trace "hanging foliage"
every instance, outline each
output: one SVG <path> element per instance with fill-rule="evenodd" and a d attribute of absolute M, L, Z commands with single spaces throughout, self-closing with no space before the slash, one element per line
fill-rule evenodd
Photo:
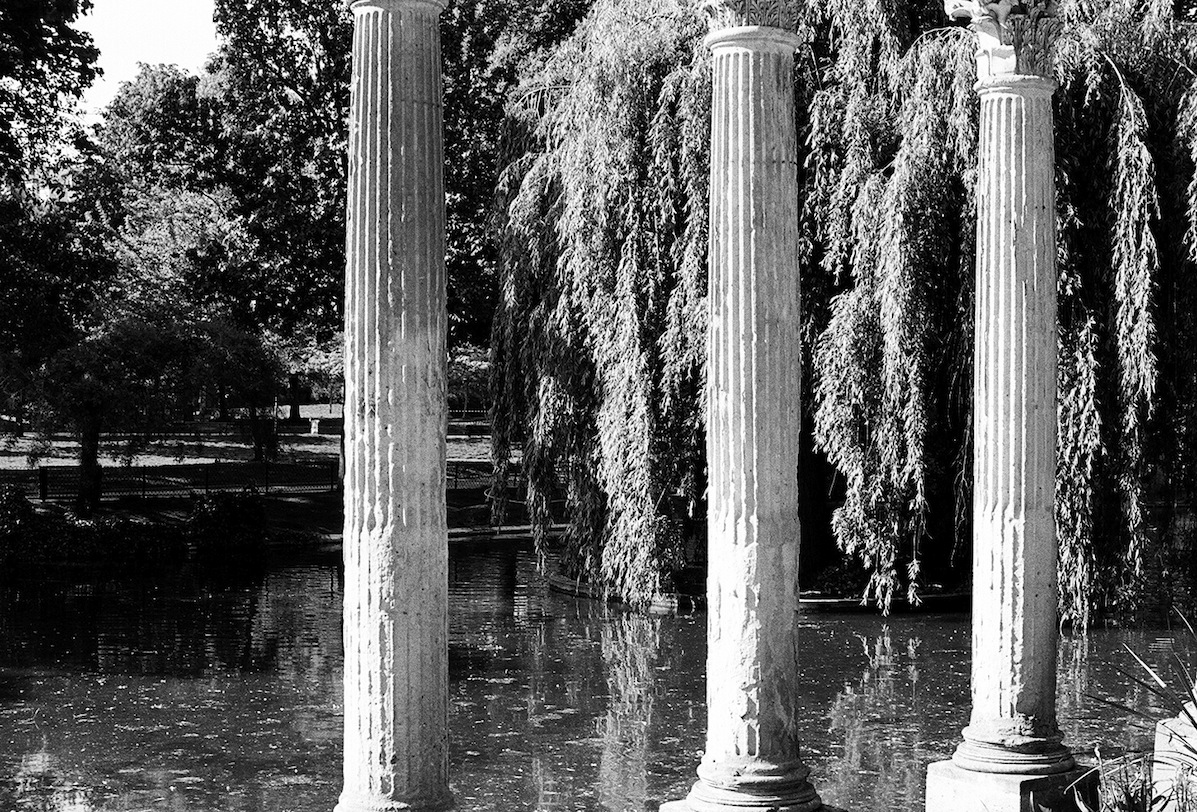
<path fill-rule="evenodd" d="M 845 479 L 845 500 L 835 513 L 832 526 L 842 549 L 861 558 L 871 576 L 865 595 L 886 607 L 900 586 L 912 592 L 918 581 L 930 509 L 955 515 L 951 504 L 929 504 L 930 477 L 959 463 L 967 424 L 967 387 L 971 387 L 971 301 L 973 254 L 964 247 L 971 243 L 975 208 L 972 198 L 976 135 L 976 105 L 970 73 L 975 45 L 968 30 L 953 28 L 934 29 L 902 48 L 909 20 L 844 14 L 828 8 L 831 35 L 840 45 L 825 88 L 815 99 L 812 160 L 820 165 L 807 201 L 831 201 L 812 215 L 816 241 L 828 245 L 820 271 L 832 276 L 839 291 L 831 300 L 829 321 L 815 343 L 815 439 Z M 933 424 L 958 438 L 957 443 L 931 446 Z"/>
<path fill-rule="evenodd" d="M 554 496 L 564 497 L 568 571 L 638 601 L 665 587 L 683 549 L 673 494 L 686 495 L 691 511 L 702 511 L 702 400 L 710 69 L 702 19 L 692 3 L 600 0 L 573 38 L 556 51 L 511 101 L 497 211 L 503 242 L 499 313 L 495 327 L 495 456 L 502 482 L 512 448 L 521 448 L 528 503 L 543 532 Z M 794 357 L 808 359 L 806 396 L 816 444 L 837 470 L 832 528 L 841 549 L 862 561 L 870 575 L 865 595 L 881 605 L 956 566 L 966 571 L 971 497 L 971 422 L 978 104 L 972 31 L 947 21 L 939 0 L 857 4 L 816 0 L 804 9 L 804 44 L 796 61 L 802 146 L 803 344 Z M 1197 428 L 1197 367 L 1181 338 L 1195 328 L 1197 105 L 1192 34 L 1162 0 L 1092 4 L 1076 0 L 1060 6 L 1065 25 L 1057 53 L 1056 136 L 1059 237 L 1059 421 L 1057 507 L 1063 618 L 1086 624 L 1094 610 L 1126 606 L 1170 541 L 1149 505 L 1164 500 L 1179 514 L 1192 509 Z M 821 498 L 820 489 L 806 482 L 804 498 Z"/>
<path fill-rule="evenodd" d="M 520 444 L 528 505 L 542 546 L 552 498 L 559 493 L 565 500 L 567 571 L 633 601 L 646 602 L 668 587 L 667 577 L 680 566 L 682 516 L 671 507 L 685 499 L 692 510 L 702 494 L 700 403 L 705 322 L 706 185 L 710 90 L 706 55 L 697 44 L 704 22 L 690 2 L 602 2 L 596 4 L 577 32 L 517 94 L 510 108 L 507 138 L 510 159 L 499 180 L 498 200 L 503 268 L 494 337 L 496 470 L 502 485 L 512 445 Z"/>

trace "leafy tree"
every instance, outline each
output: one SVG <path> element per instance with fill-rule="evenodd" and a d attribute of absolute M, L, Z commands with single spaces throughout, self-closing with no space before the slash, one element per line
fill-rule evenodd
<path fill-rule="evenodd" d="M 87 515 L 97 507 L 101 494 L 100 444 L 102 431 L 125 430 L 146 434 L 172 416 L 172 408 L 181 402 L 186 346 L 174 325 L 121 319 L 59 352 L 43 368 L 39 381 L 41 389 L 36 425 L 43 430 L 65 425 L 80 438 L 80 488 L 76 507 Z"/>
<path fill-rule="evenodd" d="M 65 428 L 80 437 L 82 475 L 78 507 L 92 511 L 101 491 L 101 437 L 106 431 L 125 434 L 127 457 L 170 422 L 191 415 L 202 398 L 249 409 L 257 453 L 264 454 L 269 437 L 258 417 L 271 400 L 278 378 L 277 360 L 263 342 L 254 311 L 256 275 L 255 246 L 235 208 L 236 200 L 219 179 L 221 144 L 212 103 L 199 93 L 199 80 L 167 66 L 143 66 L 139 76 L 121 87 L 94 139 L 63 164 L 64 179 L 55 186 L 43 185 L 41 231 L 26 230 L 2 241 L 22 248 L 13 263 L 26 259 L 34 285 L 18 284 L 28 318 L 44 319 L 46 329 L 21 330 L 23 322 L 13 319 L 14 329 L 39 338 L 35 345 L 17 347 L 24 360 L 23 404 L 44 432 Z"/>
<path fill-rule="evenodd" d="M 262 300 L 267 324 L 283 334 L 301 330 L 320 343 L 339 328 L 344 260 L 344 203 L 346 192 L 346 119 L 348 114 L 352 18 L 347 2 L 275 0 L 217 0 L 215 18 L 224 42 L 212 68 L 211 89 L 221 102 L 229 186 L 270 271 Z M 446 155 L 447 219 L 447 261 L 451 343 L 485 343 L 493 310 L 495 246 L 487 221 L 497 169 L 497 154 L 506 91 L 514 84 L 522 64 L 569 32 L 592 0 L 453 0 L 442 16 L 442 50 L 444 61 Z"/>
<path fill-rule="evenodd" d="M 500 181 L 503 244 L 495 338 L 496 454 L 501 476 L 510 445 L 523 440 L 528 501 L 538 522 L 559 475 L 570 505 L 569 566 L 629 598 L 641 599 L 664 582 L 682 550 L 662 493 L 701 493 L 701 392 L 709 55 L 696 45 L 704 30 L 692 11 L 672 4 L 599 2 L 581 27 L 515 95 L 508 111 L 509 153 Z M 971 466 L 971 377 L 977 111 L 972 34 L 946 21 L 940 2 L 913 0 L 866 15 L 838 0 L 823 0 L 805 7 L 806 41 L 796 61 L 802 155 L 804 339 L 794 358 L 806 358 L 815 439 L 841 476 L 843 499 L 832 520 L 835 537 L 872 572 L 867 594 L 886 607 L 896 591 L 917 589 L 924 563 L 967 562 Z M 1066 4 L 1057 64 L 1056 126 L 1060 230 L 1060 436 L 1058 516 L 1063 617 L 1084 624 L 1094 607 L 1128 606 L 1148 562 L 1166 551 L 1148 534 L 1148 482 L 1178 515 L 1192 507 L 1197 375 L 1184 338 L 1193 328 L 1197 215 L 1197 103 L 1192 26 L 1173 18 L 1171 4 Z"/>
<path fill-rule="evenodd" d="M 442 15 L 441 40 L 444 63 L 444 114 L 446 155 L 454 156 L 445 165 L 447 216 L 447 268 L 449 293 L 450 344 L 484 344 L 488 338 L 495 305 L 497 244 L 490 224 L 497 175 L 506 101 L 523 71 L 543 60 L 545 51 L 570 34 L 594 0 L 552 0 L 530 3 L 507 0 L 454 0 Z"/>
<path fill-rule="evenodd" d="M 0 409 L 21 413 L 35 369 L 57 350 L 72 341 L 97 279 L 111 269 L 97 256 L 96 245 L 74 223 L 63 202 L 67 180 L 64 175 L 65 155 L 78 139 L 78 130 L 72 127 L 69 115 L 74 102 L 97 74 L 94 64 L 97 53 L 88 36 L 73 27 L 78 15 L 90 7 L 88 0 L 13 0 L 0 7 Z"/>
<path fill-rule="evenodd" d="M 450 353 L 447 380 L 449 409 L 474 410 L 485 409 L 489 399 L 489 386 L 490 370 L 487 349 L 473 345 L 460 345 Z"/>
<path fill-rule="evenodd" d="M 346 2 L 216 0 L 215 18 L 223 43 L 211 66 L 210 91 L 219 102 L 221 135 L 224 145 L 222 177 L 238 203 L 235 213 L 244 219 L 263 271 L 259 302 L 261 324 L 283 334 L 306 330 L 323 339 L 339 328 L 344 252 L 346 181 L 346 137 L 352 32 L 352 22 Z"/>
<path fill-rule="evenodd" d="M 101 445 L 104 434 L 124 434 L 126 459 L 144 447 L 145 443 L 182 417 L 189 417 L 202 396 L 223 395 L 248 408 L 257 459 L 266 457 L 270 429 L 261 414 L 273 398 L 280 371 L 277 359 L 258 336 L 217 321 L 185 325 L 171 318 L 155 319 L 127 315 L 105 323 L 75 344 L 65 347 L 48 360 L 38 375 L 35 423 L 48 443 L 49 431 L 63 426 L 80 439 L 81 477 L 77 507 L 84 515 L 96 510 L 102 491 Z"/>
<path fill-rule="evenodd" d="M 631 600 L 646 601 L 668 586 L 670 574 L 680 566 L 685 513 L 668 510 L 681 501 L 693 513 L 703 494 L 701 403 L 705 333 L 706 231 L 710 80 L 706 54 L 698 43 L 706 25 L 692 2 L 620 2 L 599 1 L 576 31 L 514 95 L 509 111 L 508 162 L 499 183 L 503 269 L 492 349 L 495 373 L 494 452 L 500 487 L 506 478 L 511 445 L 522 441 L 527 501 L 542 544 L 550 500 L 560 487 L 567 505 L 567 569 Z"/>
<path fill-rule="evenodd" d="M 285 372 L 284 359 L 276 346 L 263 334 L 241 328 L 234 323 L 214 318 L 190 327 L 189 341 L 193 349 L 187 380 L 190 398 L 218 404 L 221 410 L 234 407 L 243 409 L 247 415 L 254 447 L 254 460 L 260 461 L 274 456 L 276 438 L 273 434 L 273 419 L 267 420 L 264 415 L 273 411 L 273 404 L 280 391 Z"/>
<path fill-rule="evenodd" d="M 236 322 L 245 329 L 260 329 L 267 269 L 246 220 L 238 212 L 238 200 L 222 180 L 221 157 L 224 150 L 217 102 L 203 94 L 200 80 L 172 66 L 142 66 L 137 78 L 123 84 L 104 114 L 96 136 L 96 157 L 81 168 L 77 203 L 84 217 L 111 247 L 121 270 L 104 304 L 115 312 L 164 315 L 171 310 L 178 319 L 224 318 Z"/>
<path fill-rule="evenodd" d="M 27 177 L 45 152 L 58 147 L 65 123 L 63 114 L 90 84 L 98 72 L 94 65 L 98 53 L 88 35 L 73 27 L 77 17 L 91 7 L 91 0 L 6 0 L 0 11 L 0 180 L 9 183 Z"/>
<path fill-rule="evenodd" d="M 115 265 L 92 236 L 80 227 L 58 199 L 34 202 L 0 194 L 0 411 L 21 416 L 32 396 L 37 370 L 58 351 L 76 342 L 90 319 L 93 301 L 115 272 Z"/>
<path fill-rule="evenodd" d="M 201 186 L 213 183 L 221 155 L 219 103 L 209 96 L 199 77 L 185 72 L 173 65 L 152 65 L 141 63 L 135 79 L 123 83 L 103 113 L 98 139 L 106 159 L 123 184 L 160 185 L 172 187 Z"/>

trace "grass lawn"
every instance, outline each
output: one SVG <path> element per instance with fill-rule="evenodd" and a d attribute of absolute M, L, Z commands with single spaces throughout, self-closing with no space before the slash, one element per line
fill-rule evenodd
<path fill-rule="evenodd" d="M 237 436 L 205 437 L 202 442 L 172 439 L 154 442 L 145 453 L 135 456 L 130 463 L 140 466 L 195 464 L 252 460 L 253 444 Z M 328 435 L 304 435 L 280 435 L 278 462 L 307 463 L 336 459 L 339 455 L 339 437 Z M 0 470 L 16 470 L 30 468 L 28 457 L 35 444 L 35 437 L 0 436 Z M 450 437 L 447 450 L 449 459 L 489 460 L 490 437 Z M 79 443 L 73 439 L 57 437 L 52 440 L 50 451 L 37 464 L 48 466 L 78 465 Z M 102 444 L 103 462 L 106 466 L 123 464 L 120 439 Z"/>

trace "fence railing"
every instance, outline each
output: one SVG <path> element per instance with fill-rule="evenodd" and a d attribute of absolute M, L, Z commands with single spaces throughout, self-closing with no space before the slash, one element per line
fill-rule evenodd
<path fill-rule="evenodd" d="M 333 492 L 340 490 L 341 484 L 338 459 L 309 463 L 216 462 L 201 464 L 138 466 L 109 465 L 103 468 L 101 482 L 102 498 L 166 496 L 183 496 L 224 491 L 238 491 L 252 487 L 263 493 L 295 494 Z M 10 485 L 20 488 L 31 498 L 45 501 L 74 499 L 78 495 L 80 483 L 80 468 L 76 466 L 43 466 L 34 469 L 0 470 L 0 486 Z M 448 460 L 446 473 L 448 490 L 463 490 L 489 487 L 492 467 L 489 461 Z"/>

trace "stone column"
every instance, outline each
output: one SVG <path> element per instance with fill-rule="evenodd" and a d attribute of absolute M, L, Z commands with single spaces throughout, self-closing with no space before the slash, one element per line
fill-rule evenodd
<path fill-rule="evenodd" d="M 709 570 L 708 577 L 707 741 L 697 780 L 687 799 L 662 805 L 663 812 L 769 809 L 781 812 L 806 812 L 822 807 L 799 756 L 798 684 L 799 654 L 795 640 L 799 560 L 798 481 L 800 410 L 797 143 L 793 78 L 794 51 L 799 43 L 785 3 L 727 2 L 706 3 L 712 13 L 713 91 L 710 209 L 707 425 Z"/>
<path fill-rule="evenodd" d="M 356 0 L 351 103 L 345 325 L 346 402 L 345 413 L 345 705 L 344 787 L 337 812 L 387 812 L 446 809 L 452 805 L 447 772 L 447 533 L 445 494 L 446 386 L 446 324 L 441 64 L 438 19 L 444 0 Z"/>
<path fill-rule="evenodd" d="M 1012 8 L 1009 3 L 984 6 L 948 0 L 947 13 L 971 18 L 979 43 L 977 58 L 980 105 L 974 383 L 972 714 L 952 761 L 930 765 L 926 803 L 929 812 L 956 812 L 1072 808 L 1063 791 L 1078 776 L 1056 722 L 1057 602 L 1057 544 L 1055 522 L 1057 322 L 1056 223 L 1054 174 L 1052 48 L 1060 24 L 1043 0 Z"/>

